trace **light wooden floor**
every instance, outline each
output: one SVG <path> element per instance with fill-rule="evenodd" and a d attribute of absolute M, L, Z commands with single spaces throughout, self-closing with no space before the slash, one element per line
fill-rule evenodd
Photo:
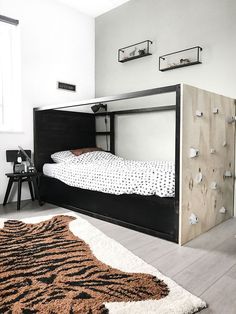
<path fill-rule="evenodd" d="M 96 219 L 87 216 L 81 215 L 106 234 L 119 242 L 131 251 L 172 279 L 189 291 L 205 300 L 208 304 L 209 308 L 201 312 L 205 314 L 213 313 L 218 314 L 236 314 L 236 218 L 231 219 L 185 245 L 181 247 L 176 244 L 134 231 Z M 3 208 L 0 204 L 0 217 L 16 219 L 41 215 L 54 214 L 58 214 L 66 212 L 67 210 L 57 208 L 49 204 L 39 207 L 37 202 L 25 201 L 20 212 L 16 212 L 16 204 L 9 204 Z"/>

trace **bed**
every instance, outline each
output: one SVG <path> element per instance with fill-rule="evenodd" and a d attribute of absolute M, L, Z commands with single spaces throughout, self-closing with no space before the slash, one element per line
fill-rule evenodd
<path fill-rule="evenodd" d="M 67 175 L 63 178 L 58 176 L 59 171 L 63 172 L 62 166 L 54 162 L 51 157 L 55 152 L 72 150 L 85 147 L 96 147 L 96 133 L 95 114 L 69 111 L 52 109 L 43 107 L 34 109 L 34 157 L 36 168 L 40 174 L 39 189 L 41 200 L 50 203 L 79 212 L 126 227 L 175 242 L 178 242 L 178 208 L 179 186 L 177 181 L 179 165 L 178 158 L 179 142 L 179 136 L 176 137 L 176 148 L 177 154 L 174 162 L 164 165 L 169 166 L 170 172 L 169 171 L 171 186 L 168 193 L 164 193 L 155 188 L 149 192 L 145 191 L 145 185 L 141 185 L 142 191 L 137 191 L 138 186 L 140 190 L 140 184 L 136 184 L 136 188 L 124 189 L 114 193 L 117 187 L 114 187 L 113 192 L 109 191 L 109 185 L 104 186 L 102 191 L 97 191 L 97 186 L 91 190 L 91 186 L 70 184 L 66 179 Z M 157 111 L 172 110 L 176 110 L 176 118 L 178 121 L 179 111 L 178 109 L 179 97 L 177 97 L 177 108 L 175 105 L 133 110 L 125 110 L 117 112 L 108 112 L 110 120 L 110 152 L 119 168 L 120 158 L 114 155 L 115 151 L 114 117 L 118 114 L 128 113 L 128 114 Z M 172 86 L 159 89 L 159 88 L 146 91 L 127 94 L 112 98 L 93 99 L 85 104 L 91 104 L 138 97 L 160 93 L 180 91 L 178 86 Z M 121 160 L 122 162 L 130 167 L 137 172 L 137 162 Z M 153 161 L 149 166 L 151 170 L 156 162 Z M 139 165 L 143 164 L 143 168 L 145 163 L 140 162 Z"/>
<path fill-rule="evenodd" d="M 174 191 L 175 186 L 174 179 L 174 163 L 166 161 L 141 162 L 126 160 L 106 152 L 91 152 L 68 160 L 55 163 L 45 163 L 43 166 L 43 174 L 40 180 L 40 190 L 41 198 L 48 202 L 81 212 L 95 217 L 153 235 L 161 237 L 172 241 L 176 235 L 176 222 L 177 216 L 174 210 L 175 206 Z M 146 179 L 143 185 L 139 183 Z"/>
<path fill-rule="evenodd" d="M 114 96 L 105 97 L 63 105 L 34 108 L 34 156 L 36 168 L 41 175 L 39 186 L 40 194 L 43 201 L 67 208 L 130 228 L 182 244 L 187 242 L 233 216 L 234 208 L 234 183 L 235 161 L 234 157 L 235 137 L 235 100 L 230 98 L 187 85 L 183 84 L 151 89 Z M 88 189 L 84 186 L 70 186 L 57 178 L 43 173 L 43 164 L 54 163 L 50 156 L 56 152 L 86 147 L 95 147 L 97 137 L 103 135 L 110 136 L 110 152 L 115 155 L 117 147 L 115 132 L 115 121 L 119 120 L 119 115 L 135 114 L 160 111 L 175 110 L 175 141 L 174 145 L 175 192 L 173 197 L 164 195 L 160 196 L 155 193 L 151 195 L 140 195 L 133 193 L 111 194 L 108 190 L 98 191 Z M 90 107 L 95 104 L 108 104 L 108 109 L 111 102 L 121 101 L 133 99 L 133 104 L 141 103 L 146 105 L 142 108 L 131 109 L 125 106 L 120 110 L 111 110 L 100 115 L 106 115 L 110 120 L 110 126 L 109 131 L 103 132 L 96 130 L 96 115 L 91 112 L 75 112 L 81 106 L 85 105 Z M 175 101 L 166 105 L 162 101 L 159 107 L 152 108 L 147 106 L 146 96 L 164 94 L 164 96 L 170 93 L 174 93 Z M 190 153 L 196 149 L 200 152 L 194 158 Z M 158 139 L 160 134 L 156 132 L 152 138 Z M 67 111 L 69 107 L 73 112 Z"/>

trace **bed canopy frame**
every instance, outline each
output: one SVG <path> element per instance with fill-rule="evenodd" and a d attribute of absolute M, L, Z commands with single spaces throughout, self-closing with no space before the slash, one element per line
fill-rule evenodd
<path fill-rule="evenodd" d="M 97 115 L 107 114 L 110 119 L 110 151 L 115 154 L 115 132 L 114 119 L 115 115 L 175 110 L 175 198 L 163 198 L 156 196 L 124 195 L 116 195 L 82 189 L 69 186 L 58 180 L 44 175 L 41 176 L 39 189 L 42 200 L 51 203 L 143 232 L 182 244 L 211 228 L 215 225 L 233 216 L 233 177 L 228 174 L 234 172 L 234 140 L 235 128 L 234 123 L 229 123 L 229 117 L 235 117 L 234 100 L 189 86 L 177 84 L 179 85 L 168 86 L 114 96 L 98 98 L 69 104 L 34 108 L 34 150 L 35 166 L 40 173 L 44 163 L 52 162 L 50 155 L 57 151 L 87 147 L 92 147 L 96 145 L 96 135 L 101 132 L 96 132 L 95 119 Z M 169 93 L 175 93 L 175 105 L 148 108 L 119 110 L 98 114 L 67 111 L 61 109 L 75 108 L 81 106 L 108 103 L 116 101 Z M 225 133 L 216 140 L 216 133 L 221 132 Z M 208 188 L 215 182 L 215 189 Z M 204 131 L 207 135 L 204 140 Z M 208 166 L 209 161 L 212 165 Z M 222 208 L 226 209 L 224 213 Z M 223 175 L 227 172 L 227 176 Z"/>

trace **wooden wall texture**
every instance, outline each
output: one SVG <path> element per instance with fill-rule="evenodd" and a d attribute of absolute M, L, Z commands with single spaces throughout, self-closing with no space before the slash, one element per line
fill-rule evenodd
<path fill-rule="evenodd" d="M 181 117 L 181 152 L 180 161 L 181 165 L 180 190 L 180 229 L 179 240 L 180 244 L 184 244 L 195 237 L 233 216 L 234 204 L 234 195 L 235 137 L 235 123 L 228 123 L 227 119 L 235 116 L 235 100 L 193 87 L 187 85 L 183 85 L 181 107 L 182 112 Z M 193 212 L 198 217 L 199 221 L 197 224 L 191 225 L 188 219 Z M 190 148 L 199 149 L 199 156 L 190 159 Z M 225 170 L 232 172 L 232 177 L 224 177 Z M 216 189 L 210 188 L 214 181 L 218 184 Z M 219 211 L 223 206 L 226 210 L 226 213 L 220 213 Z M 203 116 L 196 116 L 197 111 L 202 112 Z M 199 184 L 198 180 L 202 174 L 202 180 Z M 213 113 L 214 109 L 218 109 L 218 113 Z"/>

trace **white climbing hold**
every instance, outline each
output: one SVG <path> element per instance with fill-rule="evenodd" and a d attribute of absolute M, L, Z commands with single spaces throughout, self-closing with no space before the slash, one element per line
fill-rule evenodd
<path fill-rule="evenodd" d="M 227 120 L 228 123 L 231 124 L 235 122 L 236 120 L 236 116 L 231 116 L 233 117 L 228 117 Z"/>
<path fill-rule="evenodd" d="M 203 176 L 201 172 L 200 172 L 196 175 L 195 180 L 195 181 L 198 185 L 199 184 L 202 182 L 203 178 Z"/>
<path fill-rule="evenodd" d="M 203 112 L 202 112 L 198 110 L 196 112 L 196 116 L 201 117 L 203 116 Z"/>
<path fill-rule="evenodd" d="M 198 217 L 193 213 L 192 213 L 189 218 L 189 223 L 192 225 L 194 225 L 198 223 L 199 221 Z"/>
<path fill-rule="evenodd" d="M 225 207 L 221 207 L 219 211 L 219 213 L 224 214 L 226 213 L 227 209 Z"/>
<path fill-rule="evenodd" d="M 192 158 L 199 156 L 199 150 L 191 147 L 190 150 L 189 157 Z"/>
<path fill-rule="evenodd" d="M 226 170 L 224 174 L 224 177 L 232 177 L 232 172 L 230 170 Z"/>
<path fill-rule="evenodd" d="M 218 186 L 217 182 L 213 181 L 211 184 L 211 186 L 210 186 L 212 190 L 216 190 L 218 187 Z"/>
<path fill-rule="evenodd" d="M 211 148 L 210 151 L 211 154 L 215 154 L 216 152 L 217 151 L 213 148 Z"/>
<path fill-rule="evenodd" d="M 222 144 L 223 147 L 226 147 L 227 146 L 227 142 L 225 140 Z"/>
<path fill-rule="evenodd" d="M 212 110 L 213 114 L 218 114 L 219 113 L 219 109 L 217 107 L 213 108 L 213 112 Z"/>

